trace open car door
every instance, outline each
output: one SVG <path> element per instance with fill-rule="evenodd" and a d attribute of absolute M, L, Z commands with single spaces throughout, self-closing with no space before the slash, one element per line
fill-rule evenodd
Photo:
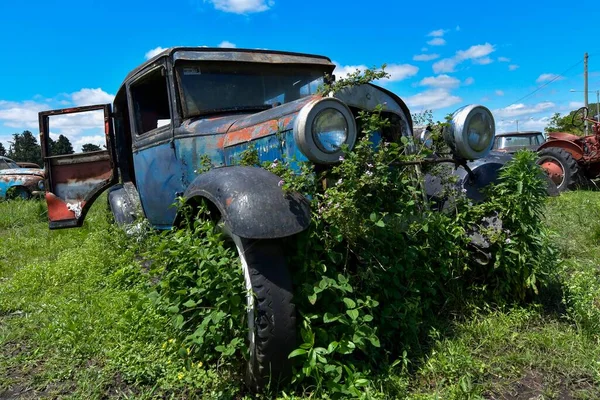
<path fill-rule="evenodd" d="M 113 124 L 111 118 L 111 104 L 105 104 L 39 112 L 40 139 L 45 171 L 46 199 L 48 208 L 49 228 L 54 229 L 80 227 L 83 223 L 85 217 L 94 200 L 105 190 L 116 183 L 118 179 L 114 141 Z M 49 124 L 51 116 L 88 112 L 102 109 L 104 113 L 104 129 L 107 149 L 98 151 L 53 156 L 51 152 L 49 132 L 50 128 Z"/>

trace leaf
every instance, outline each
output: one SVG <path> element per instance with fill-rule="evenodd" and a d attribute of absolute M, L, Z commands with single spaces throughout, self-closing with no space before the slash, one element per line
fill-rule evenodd
<path fill-rule="evenodd" d="M 349 309 L 351 310 L 347 310 L 346 312 L 350 317 L 352 320 L 356 320 L 358 318 L 359 314 L 358 310 L 354 309 Z"/>
<path fill-rule="evenodd" d="M 197 303 L 194 301 L 190 299 L 191 300 L 189 300 L 182 304 L 187 308 L 191 308 L 195 306 L 196 306 Z"/>
<path fill-rule="evenodd" d="M 380 220 L 376 222 L 375 225 L 379 227 L 383 227 L 381 228 L 385 227 L 385 222 L 384 224 L 383 220 Z"/>
<path fill-rule="evenodd" d="M 323 322 L 325 323 L 329 323 L 337 321 L 340 317 L 328 312 L 326 312 L 323 317 Z"/>
<path fill-rule="evenodd" d="M 183 325 L 184 321 L 184 317 L 180 314 L 179 316 L 178 314 L 174 321 L 174 326 L 176 329 L 180 329 Z"/>
<path fill-rule="evenodd" d="M 317 299 L 317 295 L 318 294 L 314 293 L 308 296 L 309 303 L 310 302 L 313 306 L 316 303 Z"/>
<path fill-rule="evenodd" d="M 373 335 L 368 338 L 368 339 L 373 346 L 378 348 L 381 347 L 380 342 L 378 337 L 374 335 Z"/>
<path fill-rule="evenodd" d="M 308 351 L 304 349 L 299 348 L 299 349 L 294 350 L 293 352 L 289 354 L 288 359 L 292 359 L 291 358 L 306 354 Z"/>
<path fill-rule="evenodd" d="M 351 309 L 356 308 L 356 304 L 354 300 L 351 299 L 346 297 L 346 298 L 343 299 L 343 301 L 347 307 L 347 308 Z"/>

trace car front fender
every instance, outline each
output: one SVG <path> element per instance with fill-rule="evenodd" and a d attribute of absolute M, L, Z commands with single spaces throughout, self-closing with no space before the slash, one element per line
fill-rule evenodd
<path fill-rule="evenodd" d="M 307 200 L 300 193 L 285 193 L 281 187 L 281 178 L 265 169 L 254 167 L 231 166 L 213 169 L 198 176 L 190 185 L 184 193 L 183 197 L 186 203 L 206 199 L 216 206 L 228 231 L 243 238 L 256 239 L 268 239 L 281 238 L 293 235 L 306 229 L 310 222 L 310 208 Z"/>

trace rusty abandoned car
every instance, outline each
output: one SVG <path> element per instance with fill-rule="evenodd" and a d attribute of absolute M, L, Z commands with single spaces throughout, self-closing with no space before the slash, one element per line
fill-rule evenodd
<path fill-rule="evenodd" d="M 412 119 L 408 108 L 400 97 L 384 88 L 369 84 L 343 89 L 335 94 L 324 96 L 317 94 L 317 88 L 336 67 L 329 59 L 322 56 L 275 51 L 202 48 L 170 48 L 142 64 L 126 77 L 113 103 L 41 112 L 39 116 L 42 147 L 47 178 L 48 217 L 51 229 L 80 227 L 94 200 L 107 188 L 110 207 L 118 224 L 132 223 L 138 216 L 146 218 L 156 229 L 170 229 L 177 219 L 177 209 L 171 206 L 179 196 L 191 204 L 206 201 L 237 247 L 248 291 L 247 313 L 249 357 L 247 375 L 250 386 L 257 389 L 270 381 L 289 376 L 291 368 L 288 356 L 296 347 L 296 320 L 291 280 L 281 241 L 306 229 L 310 221 L 310 210 L 302 193 L 285 194 L 279 184 L 279 177 L 261 168 L 236 166 L 241 153 L 252 145 L 256 148 L 261 162 L 287 158 L 312 162 L 325 168 L 338 162 L 344 145 L 352 147 L 360 133 L 355 123 L 359 110 L 373 110 L 379 104 L 387 104 L 383 115 L 391 120 L 391 127 L 381 134 L 382 140 L 395 141 L 412 134 Z M 49 124 L 51 116 L 102 109 L 105 119 L 106 151 L 54 156 L 49 155 Z M 495 125 L 491 112 L 483 106 L 468 106 L 456 112 L 446 136 L 458 159 L 475 160 L 484 157 L 493 145 Z M 495 177 L 503 161 L 462 165 L 461 183 L 476 191 Z M 213 167 L 207 172 L 198 172 L 203 157 L 208 157 Z"/>
<path fill-rule="evenodd" d="M 0 199 L 8 199 L 17 198 L 28 199 L 34 195 L 41 193 L 44 189 L 44 170 L 37 168 L 24 168 L 12 160 L 6 157 L 0 156 Z"/>

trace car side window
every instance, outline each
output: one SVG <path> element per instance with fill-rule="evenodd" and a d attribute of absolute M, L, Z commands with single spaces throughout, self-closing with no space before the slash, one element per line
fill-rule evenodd
<path fill-rule="evenodd" d="M 150 72 L 139 80 L 133 83 L 130 87 L 134 116 L 135 131 L 138 135 L 142 135 L 157 128 L 171 124 L 167 80 L 164 68 L 160 68 Z"/>
<path fill-rule="evenodd" d="M 0 160 L 0 170 L 9 169 L 9 167 L 5 160 L 1 159 Z"/>

